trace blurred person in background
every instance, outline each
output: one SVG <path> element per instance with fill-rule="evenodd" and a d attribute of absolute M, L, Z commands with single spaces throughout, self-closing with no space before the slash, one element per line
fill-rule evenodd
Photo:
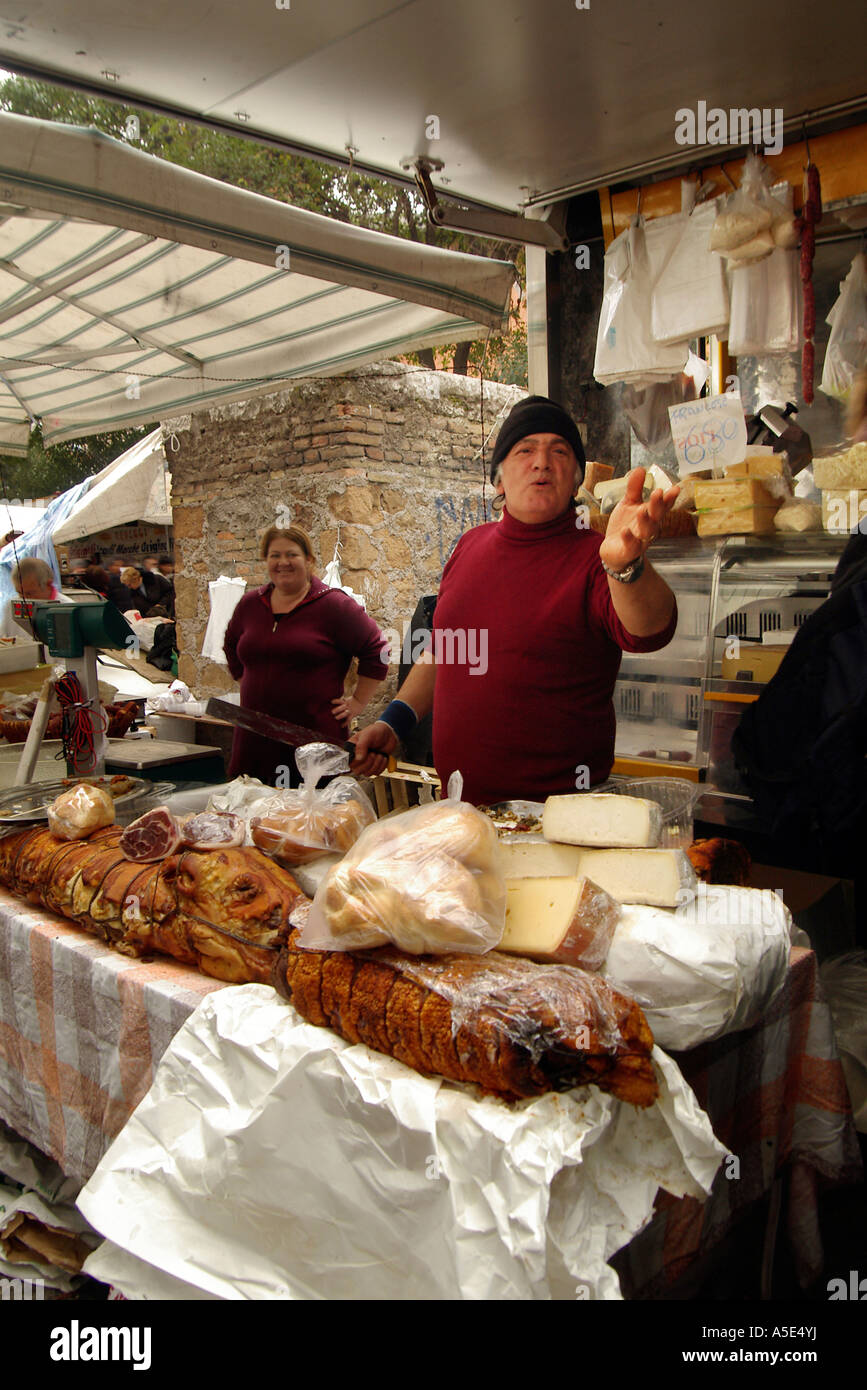
<path fill-rule="evenodd" d="M 19 598 L 35 601 L 53 601 L 72 602 L 56 586 L 51 568 L 44 560 L 36 557 L 22 557 L 12 568 L 12 581 Z M 13 615 L 12 607 L 14 600 L 10 599 L 0 620 L 0 637 L 7 639 L 13 638 L 17 641 L 34 641 L 30 631 L 16 622 Z"/>

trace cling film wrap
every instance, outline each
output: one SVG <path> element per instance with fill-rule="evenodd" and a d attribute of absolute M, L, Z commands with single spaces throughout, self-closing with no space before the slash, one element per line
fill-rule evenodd
<path fill-rule="evenodd" d="M 115 811 L 113 799 L 106 790 L 86 784 L 80 784 L 59 795 L 48 809 L 48 825 L 53 835 L 65 840 L 77 840 L 85 838 L 101 827 L 115 824 Z"/>
<path fill-rule="evenodd" d="M 613 1055 L 624 1048 L 623 1002 L 601 977 L 568 965 L 541 965 L 524 958 L 494 953 L 468 960 L 447 957 L 405 959 L 389 954 L 386 961 L 407 977 L 446 1000 L 450 1006 L 452 1034 L 460 1050 L 460 1033 L 491 1024 L 516 1046 L 526 1050 L 535 1066 L 551 1051 L 599 1052 Z"/>
<path fill-rule="evenodd" d="M 515 1100 L 590 1083 L 641 1108 L 653 1103 L 659 1089 L 650 1058 L 653 1036 L 637 1002 L 601 979 L 573 967 L 546 965 L 494 952 L 485 954 L 415 957 L 388 947 L 368 952 L 304 951 L 294 932 L 281 956 L 272 981 L 307 1021 L 388 1055 L 421 1073 L 479 1086 L 483 1091 Z"/>
<path fill-rule="evenodd" d="M 303 779 L 302 787 L 276 793 L 237 810 L 248 819 L 252 843 L 284 865 L 306 864 L 326 854 L 348 850 L 364 828 L 376 820 L 375 810 L 355 779 L 344 775 L 350 759 L 345 751 L 326 743 L 311 743 L 296 750 L 296 763 Z M 334 778 L 320 790 L 316 784 L 324 777 Z"/>
<path fill-rule="evenodd" d="M 501 940 L 505 924 L 506 893 L 502 857 L 493 823 L 473 806 L 458 800 L 448 800 L 412 809 L 368 827 L 341 863 L 335 865 L 318 889 L 307 921 L 301 929 L 300 946 L 310 950 L 362 950 L 392 943 L 413 955 L 459 951 L 474 954 L 491 950 Z"/>

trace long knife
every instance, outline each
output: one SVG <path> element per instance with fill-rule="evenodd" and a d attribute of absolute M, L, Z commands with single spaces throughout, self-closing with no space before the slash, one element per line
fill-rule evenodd
<path fill-rule="evenodd" d="M 302 726 L 216 698 L 209 698 L 206 709 L 207 715 L 221 719 L 246 731 L 296 748 L 312 742 L 326 743 L 347 751 L 354 757 L 356 753 L 356 745 L 349 741 L 336 742 L 315 730 Z M 398 761 L 392 756 L 388 756 L 386 771 L 394 771 Z"/>

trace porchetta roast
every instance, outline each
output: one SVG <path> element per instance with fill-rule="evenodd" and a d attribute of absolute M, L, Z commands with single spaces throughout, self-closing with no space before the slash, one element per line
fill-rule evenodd
<path fill-rule="evenodd" d="M 545 965 L 493 951 L 483 955 L 409 956 L 391 946 L 365 952 L 301 950 L 296 927 L 310 904 L 290 873 L 256 848 L 230 846 L 207 850 L 182 848 L 155 862 L 132 862 L 120 847 L 122 831 L 113 825 L 74 842 L 58 840 L 48 829 L 29 829 L 0 839 L 0 885 L 71 920 L 129 956 L 163 953 L 228 983 L 273 982 L 304 1019 L 391 1056 L 420 1072 L 477 1084 L 485 1091 L 511 1100 L 591 1083 L 636 1106 L 651 1105 L 658 1093 L 650 1055 L 654 1041 L 639 1006 L 600 978 L 571 966 Z"/>
<path fill-rule="evenodd" d="M 132 862 L 119 847 L 123 831 L 117 826 L 99 830 L 83 841 L 62 842 L 45 828 L 20 832 L 0 840 L 0 884 L 29 901 L 39 903 L 73 921 L 127 955 L 163 954 L 199 968 L 202 972 L 229 983 L 269 982 L 279 945 L 286 938 L 292 911 L 308 901 L 293 879 L 257 849 L 229 848 L 206 852 L 183 850 L 155 862 Z"/>

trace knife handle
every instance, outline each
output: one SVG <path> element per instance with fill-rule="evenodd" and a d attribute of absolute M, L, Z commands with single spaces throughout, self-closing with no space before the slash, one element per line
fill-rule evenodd
<path fill-rule="evenodd" d="M 398 761 L 393 755 L 380 755 L 386 757 L 386 766 L 381 774 L 376 774 L 377 776 L 393 772 L 397 769 Z M 354 756 L 356 752 L 356 745 L 349 740 L 341 745 L 345 750 Z"/>

